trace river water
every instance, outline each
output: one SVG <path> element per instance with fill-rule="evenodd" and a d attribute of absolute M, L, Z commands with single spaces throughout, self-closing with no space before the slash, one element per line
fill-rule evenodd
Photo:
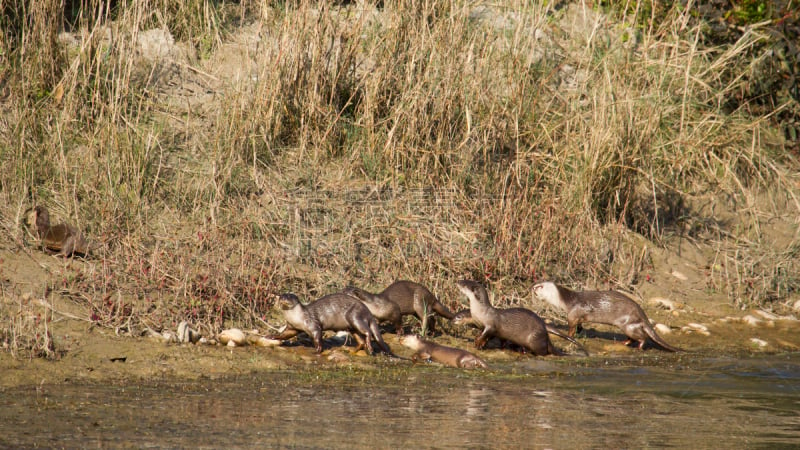
<path fill-rule="evenodd" d="M 638 356 L 619 358 L 526 358 L 501 364 L 490 371 L 469 371 L 386 360 L 372 368 L 304 368 L 288 371 L 259 371 L 230 378 L 96 384 L 69 383 L 0 390 L 0 447 L 65 447 L 326 448 L 644 448 L 800 448 L 800 353 L 762 356 L 715 357 L 650 351 Z"/>

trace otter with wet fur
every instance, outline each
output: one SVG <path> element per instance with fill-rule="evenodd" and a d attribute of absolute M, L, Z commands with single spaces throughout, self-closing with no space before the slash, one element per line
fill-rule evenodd
<path fill-rule="evenodd" d="M 455 325 L 464 325 L 479 329 L 483 329 L 483 326 L 479 321 L 472 317 L 470 309 L 466 309 L 456 313 L 451 322 Z M 567 335 L 560 330 L 554 327 L 549 324 L 545 323 L 545 325 L 547 332 L 562 338 L 574 344 L 584 353 L 588 356 L 589 354 L 583 345 L 573 338 Z M 526 314 L 527 309 L 523 308 L 509 308 L 504 310 L 507 312 L 517 312 L 520 314 Z"/>
<path fill-rule="evenodd" d="M 33 211 L 36 234 L 39 239 L 44 250 L 54 254 L 60 254 L 66 257 L 76 255 L 87 256 L 90 250 L 90 246 L 86 241 L 83 236 L 77 229 L 66 223 L 55 225 L 50 224 L 49 212 L 45 206 L 36 206 Z"/>
<path fill-rule="evenodd" d="M 420 359 L 426 360 L 429 359 L 434 361 L 451 367 L 472 369 L 475 368 L 482 368 L 487 369 L 488 365 L 480 358 L 473 354 L 465 350 L 446 346 L 427 341 L 415 334 L 412 334 L 401 337 L 401 344 L 417 352 L 412 356 L 412 360 L 416 362 Z"/>
<path fill-rule="evenodd" d="M 401 315 L 414 315 L 421 320 L 423 330 L 430 330 L 433 334 L 435 326 L 435 320 L 434 313 L 451 320 L 453 316 L 452 312 L 438 301 L 434 294 L 423 285 L 411 281 L 401 280 L 393 283 L 380 293 L 374 294 L 359 288 L 349 288 L 348 293 L 357 297 L 365 302 L 376 302 L 382 300 L 387 300 L 399 306 Z M 427 325 L 430 319 L 430 326 Z"/>
<path fill-rule="evenodd" d="M 659 346 L 668 351 L 677 352 L 684 350 L 668 344 L 657 334 L 640 305 L 623 294 L 616 291 L 574 291 L 551 282 L 536 283 L 532 288 L 534 296 L 567 312 L 567 319 L 569 326 L 569 335 L 574 336 L 578 326 L 585 322 L 592 322 L 618 326 L 628 338 L 627 345 L 635 341 L 639 343 L 638 347 L 642 350 L 648 337 Z"/>
<path fill-rule="evenodd" d="M 511 310 L 499 309 L 492 306 L 489 300 L 488 294 L 484 286 L 477 282 L 469 280 L 461 280 L 457 282 L 458 289 L 470 300 L 470 309 L 472 317 L 483 326 L 483 331 L 475 340 L 475 348 L 482 348 L 490 337 L 494 336 L 509 341 L 522 347 L 539 356 L 544 356 L 550 354 L 562 354 L 551 343 L 545 323 L 538 315 L 524 308 L 515 308 Z"/>
<path fill-rule="evenodd" d="M 359 300 L 364 303 L 376 319 L 380 322 L 388 322 L 394 326 L 396 335 L 403 335 L 402 320 L 402 316 L 400 308 L 397 304 L 390 301 L 381 296 L 358 294 L 359 289 L 351 286 L 344 289 L 342 293 L 349 295 Z"/>
<path fill-rule="evenodd" d="M 296 294 L 287 293 L 280 296 L 278 304 L 282 310 L 287 323 L 287 328 L 277 336 L 271 336 L 272 339 L 285 340 L 304 332 L 313 339 L 316 352 L 320 353 L 322 349 L 322 335 L 325 330 L 342 331 L 348 331 L 354 336 L 358 344 L 356 351 L 366 347 L 368 353 L 373 355 L 372 339 L 376 340 L 381 348 L 388 354 L 393 354 L 383 339 L 376 319 L 372 315 L 366 306 L 357 299 L 345 294 L 330 294 L 306 305 L 301 304 Z"/>

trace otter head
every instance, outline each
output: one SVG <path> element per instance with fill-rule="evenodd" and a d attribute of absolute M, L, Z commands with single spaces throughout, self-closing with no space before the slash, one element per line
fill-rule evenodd
<path fill-rule="evenodd" d="M 480 303 L 489 303 L 488 296 L 485 288 L 478 282 L 470 280 L 460 280 L 456 283 L 459 289 L 469 300 L 471 304 L 473 300 Z"/>
<path fill-rule="evenodd" d="M 278 302 L 278 306 L 284 311 L 289 310 L 300 304 L 299 298 L 295 294 L 289 293 L 285 293 L 279 296 Z"/>
<path fill-rule="evenodd" d="M 466 309 L 456 313 L 451 321 L 452 325 L 461 325 L 477 327 L 481 327 L 481 325 L 476 319 L 472 317 L 471 311 L 470 309 Z"/>
<path fill-rule="evenodd" d="M 557 286 L 552 282 L 541 282 L 536 284 L 532 288 L 532 292 L 535 298 L 546 301 L 549 304 L 562 309 L 566 309 L 566 307 Z"/>
<path fill-rule="evenodd" d="M 420 337 L 416 334 L 409 334 L 401 337 L 400 340 L 401 344 L 413 350 L 418 350 L 421 344 Z"/>
<path fill-rule="evenodd" d="M 35 224 L 38 232 L 41 234 L 46 233 L 50 225 L 49 213 L 46 207 L 42 206 L 36 206 L 34 209 Z"/>
<path fill-rule="evenodd" d="M 460 325 L 465 324 L 472 321 L 471 311 L 469 309 L 465 309 L 456 313 L 451 320 L 451 323 L 455 325 Z"/>

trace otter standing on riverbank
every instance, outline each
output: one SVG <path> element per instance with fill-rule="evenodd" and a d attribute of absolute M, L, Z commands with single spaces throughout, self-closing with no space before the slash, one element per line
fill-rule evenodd
<path fill-rule="evenodd" d="M 301 332 L 305 332 L 313 339 L 317 353 L 322 352 L 322 336 L 324 330 L 347 331 L 353 335 L 358 343 L 357 352 L 366 345 L 367 353 L 373 354 L 371 340 L 375 339 L 383 350 L 388 354 L 393 354 L 383 339 L 377 322 L 365 305 L 357 299 L 345 294 L 330 294 L 306 305 L 301 304 L 297 296 L 289 292 L 280 296 L 278 304 L 282 310 L 287 323 L 287 329 L 278 335 L 269 337 L 273 339 L 285 340 L 295 336 Z"/>
<path fill-rule="evenodd" d="M 54 225 L 50 224 L 49 212 L 45 206 L 36 206 L 33 210 L 33 222 L 35 226 L 37 236 L 40 240 L 42 248 L 49 253 L 58 254 L 68 257 L 75 255 L 87 256 L 90 249 L 88 244 L 81 233 L 75 228 L 65 223 Z"/>
<path fill-rule="evenodd" d="M 523 308 L 516 308 L 509 310 L 494 308 L 489 301 L 488 294 L 484 286 L 477 282 L 469 280 L 461 280 L 457 282 L 458 289 L 470 300 L 470 311 L 473 318 L 483 326 L 483 331 L 475 340 L 475 348 L 482 348 L 490 337 L 495 336 L 521 346 L 539 356 L 544 356 L 550 354 L 562 354 L 552 344 L 549 338 L 545 323 L 540 317 L 531 311 Z"/>
<path fill-rule="evenodd" d="M 352 287 L 347 290 L 348 294 L 355 296 L 365 302 L 378 302 L 387 300 L 399 306 L 401 315 L 414 315 L 422 321 L 422 330 L 429 330 L 433 334 L 435 326 L 434 312 L 451 321 L 453 316 L 452 312 L 438 301 L 434 294 L 423 285 L 411 281 L 401 280 L 393 283 L 380 293 L 374 294 L 359 288 Z M 402 326 L 399 331 L 402 331 Z"/>
<path fill-rule="evenodd" d="M 473 317 L 469 309 L 465 309 L 455 314 L 451 322 L 455 325 L 464 325 L 479 329 L 483 329 L 483 325 Z M 588 356 L 589 354 L 585 347 L 576 340 L 549 324 L 545 323 L 545 326 L 548 333 L 558 336 L 576 345 L 584 353 Z M 510 308 L 503 310 L 507 313 L 511 313 L 526 314 L 531 311 L 524 308 Z"/>
<path fill-rule="evenodd" d="M 629 339 L 625 344 L 627 345 L 635 341 L 639 343 L 638 347 L 643 350 L 645 342 L 648 337 L 659 346 L 668 351 L 675 352 L 684 351 L 667 343 L 654 330 L 640 305 L 626 296 L 616 291 L 574 291 L 551 282 L 536 283 L 532 288 L 534 296 L 567 312 L 567 318 L 569 326 L 569 335 L 574 336 L 578 325 L 584 322 L 592 322 L 618 326 Z"/>
<path fill-rule="evenodd" d="M 368 293 L 357 288 L 351 286 L 344 289 L 342 293 L 349 295 L 364 303 L 376 319 L 380 322 L 388 322 L 394 326 L 396 335 L 403 335 L 402 316 L 400 308 L 397 304 L 380 296 L 372 295 L 367 295 Z"/>
<path fill-rule="evenodd" d="M 475 368 L 482 368 L 487 369 L 488 365 L 481 359 L 475 355 L 465 350 L 446 346 L 427 341 L 415 334 L 412 334 L 401 337 L 401 344 L 417 352 L 412 357 L 412 361 L 416 362 L 420 359 L 430 359 L 436 362 L 453 367 L 470 369 Z"/>

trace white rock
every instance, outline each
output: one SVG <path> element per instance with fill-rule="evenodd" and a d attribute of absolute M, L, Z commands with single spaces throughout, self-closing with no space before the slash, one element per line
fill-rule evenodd
<path fill-rule="evenodd" d="M 702 324 L 696 323 L 688 323 L 687 326 L 698 331 L 708 331 L 708 327 Z"/>
<path fill-rule="evenodd" d="M 263 347 L 275 347 L 281 344 L 281 340 L 271 339 L 260 336 L 250 336 L 249 343 L 252 345 Z"/>
<path fill-rule="evenodd" d="M 669 299 L 661 297 L 654 297 L 649 300 L 649 303 L 655 306 L 672 311 L 683 307 L 683 305 L 679 303 Z"/>
<path fill-rule="evenodd" d="M 759 319 L 752 315 L 747 315 L 741 318 L 742 322 L 748 325 L 753 326 L 758 326 L 763 323 L 763 320 Z"/>
<path fill-rule="evenodd" d="M 701 324 L 695 323 L 690 323 L 680 329 L 686 333 L 696 333 L 701 334 L 705 336 L 710 336 L 710 332 L 707 327 Z"/>
<path fill-rule="evenodd" d="M 162 337 L 162 338 L 165 343 L 169 343 L 178 342 L 178 340 L 177 336 L 173 333 L 169 331 L 164 331 L 161 333 Z"/>
<path fill-rule="evenodd" d="M 670 273 L 673 276 L 678 279 L 682 281 L 687 281 L 688 279 L 688 277 L 684 274 L 676 270 L 672 269 Z"/>
<path fill-rule="evenodd" d="M 781 319 L 781 317 L 773 313 L 764 310 L 758 309 L 759 310 L 754 310 L 754 313 L 758 315 L 767 320 L 777 320 Z"/>
<path fill-rule="evenodd" d="M 766 347 L 768 344 L 769 346 L 768 342 L 758 338 L 751 338 L 750 341 L 751 342 L 756 345 L 760 347 Z"/>
<path fill-rule="evenodd" d="M 185 343 L 189 342 L 193 343 L 197 343 L 201 336 L 195 330 L 191 329 L 189 325 L 186 321 L 181 321 L 178 327 L 177 334 L 178 342 Z"/>
<path fill-rule="evenodd" d="M 247 345 L 247 337 L 245 333 L 239 329 L 233 328 L 222 331 L 218 334 L 217 338 L 220 343 L 224 345 L 232 346 L 243 345 Z"/>
<path fill-rule="evenodd" d="M 660 334 L 670 334 L 672 331 L 670 327 L 664 324 L 658 323 L 654 326 L 654 329 Z"/>

